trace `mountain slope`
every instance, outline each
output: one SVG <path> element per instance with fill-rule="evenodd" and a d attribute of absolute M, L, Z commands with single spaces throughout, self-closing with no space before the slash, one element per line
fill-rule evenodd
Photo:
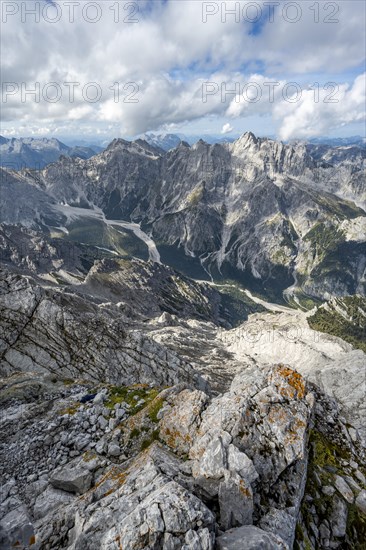
<path fill-rule="evenodd" d="M 307 318 L 311 328 L 326 333 L 337 336 L 350 343 L 356 348 L 363 350 L 366 354 L 366 298 L 363 296 L 350 296 L 348 297 L 333 299 L 318 308 L 314 314 Z"/>

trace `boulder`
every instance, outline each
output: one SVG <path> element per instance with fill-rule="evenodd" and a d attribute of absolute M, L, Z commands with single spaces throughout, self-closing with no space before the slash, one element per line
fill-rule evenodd
<path fill-rule="evenodd" d="M 44 517 L 48 514 L 54 511 L 64 504 L 69 504 L 76 498 L 68 492 L 48 486 L 46 490 L 39 495 L 36 500 L 33 510 L 33 514 L 35 519 L 39 519 Z"/>
<path fill-rule="evenodd" d="M 336 475 L 335 478 L 335 486 L 339 492 L 348 503 L 352 504 L 354 501 L 354 496 L 353 492 L 343 477 Z"/>
<path fill-rule="evenodd" d="M 35 543 L 35 536 L 34 529 L 27 511 L 26 507 L 19 501 L 17 506 L 13 508 L 5 515 L 0 519 L 0 548 L 11 548 L 22 547 L 33 548 Z"/>
<path fill-rule="evenodd" d="M 289 550 L 288 546 L 280 539 L 274 535 L 266 532 L 257 527 L 247 525 L 235 529 L 231 529 L 216 538 L 216 546 L 218 550 Z"/>
<path fill-rule="evenodd" d="M 58 468 L 52 472 L 49 477 L 49 481 L 54 488 L 78 494 L 82 494 L 90 489 L 92 482 L 92 473 L 78 460 L 76 460 Z"/>
<path fill-rule="evenodd" d="M 234 472 L 227 472 L 224 481 L 219 484 L 219 490 L 220 526 L 224 531 L 230 528 L 253 523 L 253 493 L 249 484 L 244 481 L 239 475 Z"/>
<path fill-rule="evenodd" d="M 293 547 L 296 523 L 296 518 L 284 510 L 277 509 L 272 507 L 267 514 L 262 518 L 260 522 L 260 526 L 263 530 L 271 533 L 277 535 L 277 537 L 283 540 L 287 544 L 289 548 Z"/>
<path fill-rule="evenodd" d="M 366 515 L 366 490 L 362 490 L 357 497 L 355 501 L 355 503 L 358 509 L 365 515 Z"/>

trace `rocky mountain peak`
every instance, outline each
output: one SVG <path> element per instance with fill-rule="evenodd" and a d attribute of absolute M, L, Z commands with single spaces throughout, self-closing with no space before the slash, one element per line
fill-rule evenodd
<path fill-rule="evenodd" d="M 105 150 L 106 151 L 111 151 L 120 148 L 127 148 L 130 146 L 131 142 L 128 141 L 121 138 L 114 138 L 109 144 Z"/>

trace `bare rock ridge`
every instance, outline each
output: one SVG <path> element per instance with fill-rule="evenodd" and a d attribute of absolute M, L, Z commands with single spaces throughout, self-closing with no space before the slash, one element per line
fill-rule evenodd
<path fill-rule="evenodd" d="M 0 151 L 1 157 L 0 166 L 11 169 L 20 170 L 25 168 L 38 169 L 43 168 L 48 164 L 57 160 L 63 155 L 72 157 L 89 158 L 102 150 L 100 146 L 80 146 L 70 147 L 54 138 L 49 139 L 45 138 L 5 138 L 0 135 Z"/>

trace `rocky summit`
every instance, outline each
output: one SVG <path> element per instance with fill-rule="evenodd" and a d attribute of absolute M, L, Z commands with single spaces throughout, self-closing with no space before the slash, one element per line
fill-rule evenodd
<path fill-rule="evenodd" d="M 0 549 L 34 550 L 363 550 L 366 538 L 366 429 L 365 166 L 364 145 L 285 144 L 246 133 L 234 142 L 210 144 L 170 140 L 163 149 L 156 142 L 115 140 L 103 151 L 89 158 L 66 153 L 38 169 L 1 169 L 0 224 Z M 37 143 L 21 141 L 21 155 Z M 42 151 L 59 144 L 42 142 Z"/>

